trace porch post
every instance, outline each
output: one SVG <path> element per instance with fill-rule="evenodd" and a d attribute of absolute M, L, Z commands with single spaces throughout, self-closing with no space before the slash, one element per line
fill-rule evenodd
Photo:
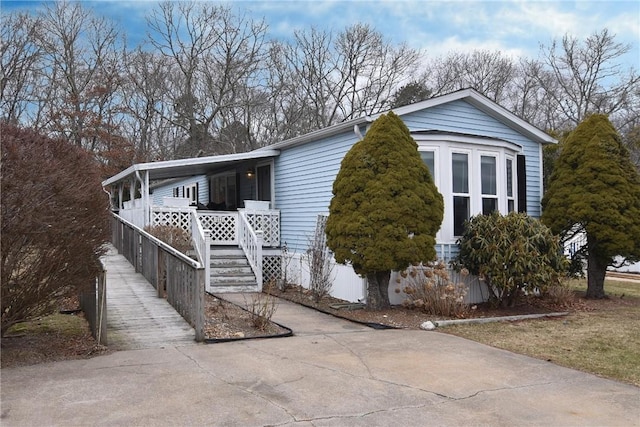
<path fill-rule="evenodd" d="M 117 187 L 118 185 L 118 210 L 122 210 L 124 206 L 123 206 L 124 186 L 122 182 L 118 182 Z"/>
<path fill-rule="evenodd" d="M 144 225 L 148 227 L 151 223 L 150 218 L 151 220 L 151 203 L 149 191 L 149 172 L 148 170 L 144 172 L 143 192 L 142 190 L 144 213 Z"/>

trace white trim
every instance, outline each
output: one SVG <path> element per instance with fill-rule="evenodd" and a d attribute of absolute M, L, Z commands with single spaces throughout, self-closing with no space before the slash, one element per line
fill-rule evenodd
<path fill-rule="evenodd" d="M 269 148 L 269 149 L 254 150 L 250 152 L 233 154 L 174 160 L 144 163 L 135 164 L 102 182 L 102 186 L 107 186 L 122 180 L 139 171 L 170 171 L 175 168 L 186 167 L 193 169 L 193 167 L 214 165 L 222 163 L 235 162 L 246 160 L 258 159 L 268 157 L 273 157 L 279 155 L 280 151 Z M 203 174 L 195 172 L 190 175 L 198 175 Z M 159 179 L 155 177 L 150 176 L 150 179 Z"/>

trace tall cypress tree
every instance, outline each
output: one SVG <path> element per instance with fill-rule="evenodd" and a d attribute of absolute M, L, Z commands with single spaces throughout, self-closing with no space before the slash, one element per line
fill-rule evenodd
<path fill-rule="evenodd" d="M 605 115 L 595 114 L 586 119 L 567 137 L 550 179 L 549 187 L 543 199 L 543 221 L 555 233 L 567 238 L 578 232 L 586 234 L 587 241 L 586 248 L 588 281 L 587 298 L 605 298 L 604 281 L 607 267 L 614 265 L 616 256 L 621 256 L 632 262 L 640 259 L 640 175 L 630 159 L 629 151 L 623 144 L 621 138 Z"/>
<path fill-rule="evenodd" d="M 421 159 L 416 144 L 406 126 L 398 116 L 391 112 L 378 118 L 362 140 L 356 143 L 345 156 L 341 164 L 341 168 L 333 185 L 333 198 L 330 205 L 330 214 L 326 224 L 327 243 L 339 263 L 351 263 L 356 273 L 368 279 L 367 304 L 370 308 L 379 309 L 389 306 L 388 288 L 391 270 L 405 270 L 410 264 L 434 260 L 435 256 L 435 236 L 442 222 L 444 207 L 443 199 L 436 187 L 428 169 Z"/>

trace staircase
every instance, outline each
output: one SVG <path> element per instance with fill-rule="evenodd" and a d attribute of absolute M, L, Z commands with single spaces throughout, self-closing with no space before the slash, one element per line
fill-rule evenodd
<path fill-rule="evenodd" d="M 255 276 L 242 249 L 234 247 L 224 246 L 211 246 L 210 271 L 210 286 L 208 291 L 212 293 L 253 292 L 258 292 L 258 287 Z"/>

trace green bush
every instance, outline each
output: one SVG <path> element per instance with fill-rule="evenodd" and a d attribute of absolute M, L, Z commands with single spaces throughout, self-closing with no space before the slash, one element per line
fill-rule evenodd
<path fill-rule="evenodd" d="M 490 291 L 490 302 L 502 306 L 513 306 L 521 295 L 528 293 L 545 293 L 549 286 L 558 285 L 568 263 L 562 252 L 558 237 L 553 235 L 549 228 L 538 220 L 521 213 L 511 213 L 505 216 L 495 212 L 487 216 L 482 215 L 474 217 L 466 224 L 465 232 L 459 240 L 460 250 L 457 261 L 485 281 Z"/>

